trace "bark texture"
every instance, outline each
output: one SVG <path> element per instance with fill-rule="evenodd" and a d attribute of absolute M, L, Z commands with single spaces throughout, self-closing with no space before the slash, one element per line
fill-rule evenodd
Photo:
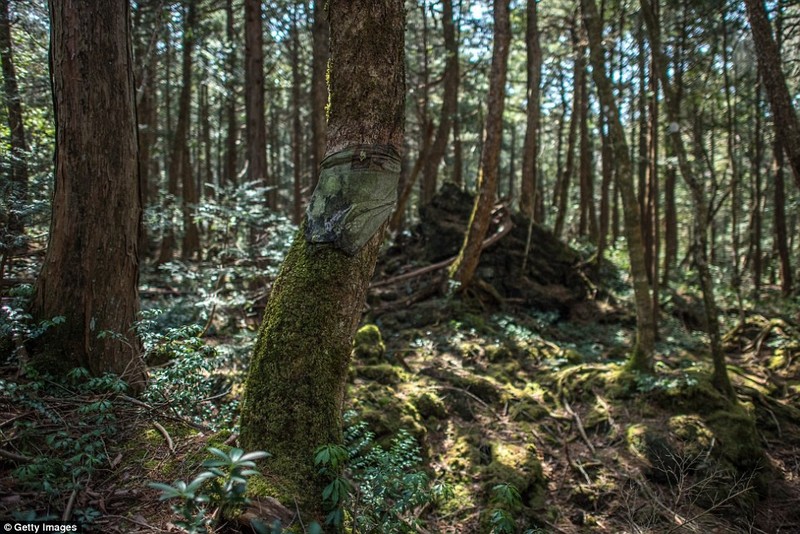
<path fill-rule="evenodd" d="M 380 229 L 354 257 L 328 245 L 312 245 L 306 242 L 302 226 L 283 265 L 268 302 L 245 388 L 241 427 L 241 442 L 247 449 L 265 449 L 273 454 L 268 468 L 311 514 L 318 515 L 324 483 L 313 465 L 314 450 L 322 444 L 339 443 L 342 438 L 342 412 L 352 339 L 358 322 L 384 231 Z M 404 6 L 402 0 L 329 0 L 331 40 L 329 133 L 326 153 L 331 154 L 355 144 L 388 144 L 399 152 L 402 146 L 404 123 Z"/>
<path fill-rule="evenodd" d="M 542 58 L 538 25 L 537 0 L 528 0 L 527 7 L 526 41 L 527 55 L 526 61 L 527 75 L 527 120 L 525 138 L 523 148 L 522 175 L 520 198 L 520 211 L 524 216 L 537 222 L 541 222 L 541 214 L 536 208 L 540 203 L 538 196 L 542 194 L 539 189 L 537 161 L 538 162 L 540 115 L 540 93 Z"/>
<path fill-rule="evenodd" d="M 602 45 L 602 22 L 599 17 L 594 0 L 581 0 L 581 6 L 584 22 L 587 30 L 592 72 L 601 106 L 605 111 L 608 122 L 615 163 L 617 168 L 617 184 L 622 198 L 624 217 L 624 229 L 630 260 L 637 320 L 636 340 L 629 362 L 630 369 L 646 372 L 652 371 L 653 365 L 652 357 L 655 340 L 655 323 L 645 261 L 643 240 L 641 230 L 639 205 L 634 188 L 633 170 L 624 130 L 620 118 L 611 83 L 605 71 L 605 60 Z"/>
<path fill-rule="evenodd" d="M 494 36 L 492 60 L 487 101 L 486 131 L 477 183 L 478 194 L 475 200 L 469 226 L 462 246 L 458 256 L 450 271 L 451 278 L 458 282 L 462 292 L 469 287 L 479 262 L 482 243 L 487 234 L 492 210 L 496 194 L 503 125 L 503 113 L 505 101 L 505 89 L 510 38 L 509 0 L 494 0 Z"/>
<path fill-rule="evenodd" d="M 780 50 L 774 38 L 764 5 L 763 0 L 745 0 L 746 7 L 755 46 L 759 68 L 766 91 L 772 110 L 776 133 L 785 151 L 798 188 L 800 188 L 800 127 L 786 83 L 785 76 L 782 69 Z"/>
<path fill-rule="evenodd" d="M 41 370 L 60 375 L 77 366 L 87 367 L 94 375 L 111 372 L 124 376 L 135 389 L 143 388 L 145 374 L 140 342 L 131 329 L 138 311 L 138 282 L 137 237 L 142 211 L 138 171 L 135 96 L 133 76 L 128 1 L 109 0 L 101 6 L 76 0 L 52 0 L 50 4 L 51 22 L 51 70 L 56 120 L 55 187 L 50 235 L 46 257 L 36 285 L 31 315 L 38 321 L 63 316 L 65 322 L 49 329 L 31 344 L 32 363 Z"/>
<path fill-rule="evenodd" d="M 9 181 L 10 191 L 3 194 L 15 204 L 21 204 L 25 202 L 28 188 L 27 147 L 23 119 L 23 112 L 14 63 L 8 0 L 0 0 L 0 61 L 2 65 L 2 69 L 8 125 L 10 132 L 11 150 L 7 156 L 10 160 L 8 167 L 10 172 Z M 12 235 L 18 235 L 24 231 L 24 222 L 12 209 L 8 222 L 8 229 Z M 0 232 L 0 244 L 4 241 L 4 232 Z"/>
<path fill-rule="evenodd" d="M 267 174 L 265 106 L 264 95 L 264 68 L 262 7 L 260 0 L 245 0 L 245 96 L 248 180 L 258 186 L 273 185 L 268 182 Z M 268 207 L 273 209 L 277 207 L 277 192 L 273 189 L 267 195 L 267 201 Z"/>

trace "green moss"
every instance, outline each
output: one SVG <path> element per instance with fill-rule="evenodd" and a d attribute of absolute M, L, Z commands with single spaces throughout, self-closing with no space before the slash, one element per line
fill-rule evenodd
<path fill-rule="evenodd" d="M 719 410 L 709 415 L 706 419 L 707 424 L 713 432 L 718 444 L 719 455 L 726 460 L 741 472 L 748 472 L 763 467 L 764 461 L 764 456 L 760 438 L 756 429 L 754 416 L 742 405 L 734 405 L 725 410 Z"/>
<path fill-rule="evenodd" d="M 436 394 L 432 392 L 425 392 L 411 399 L 421 417 L 427 419 L 434 419 L 439 420 L 447 418 L 447 410 L 445 405 L 441 398 Z"/>
<path fill-rule="evenodd" d="M 547 407 L 543 406 L 533 398 L 526 398 L 512 404 L 509 409 L 509 417 L 514 421 L 520 421 L 535 422 L 546 418 L 550 416 L 550 412 Z"/>
<path fill-rule="evenodd" d="M 493 444 L 491 448 L 491 461 L 482 471 L 481 475 L 482 485 L 486 494 L 489 495 L 493 487 L 499 484 L 506 483 L 513 484 L 519 491 L 523 499 L 524 504 L 535 509 L 543 509 L 546 484 L 541 465 L 537 456 L 535 447 L 530 445 L 526 446 L 498 442 Z"/>
<path fill-rule="evenodd" d="M 767 367 L 772 370 L 778 370 L 789 366 L 790 360 L 784 349 L 776 349 L 775 353 L 768 359 Z"/>
<path fill-rule="evenodd" d="M 385 353 L 386 349 L 379 328 L 373 324 L 368 324 L 363 326 L 356 332 L 353 343 L 353 355 L 356 360 L 362 363 L 369 364 L 378 364 L 385 361 Z"/>
<path fill-rule="evenodd" d="M 388 385 L 395 385 L 400 383 L 403 379 L 403 373 L 398 369 L 388 363 L 379 363 L 381 364 L 356 366 L 354 370 L 356 376 L 369 380 L 372 380 L 381 384 Z"/>
<path fill-rule="evenodd" d="M 715 437 L 713 432 L 699 416 L 695 415 L 678 415 L 670 418 L 667 423 L 668 430 L 682 443 L 684 455 L 693 458 L 699 457 L 709 451 L 715 442 Z"/>

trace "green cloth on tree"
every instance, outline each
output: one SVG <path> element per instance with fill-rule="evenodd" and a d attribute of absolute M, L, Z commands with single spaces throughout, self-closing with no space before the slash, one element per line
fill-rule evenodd
<path fill-rule="evenodd" d="M 396 206 L 401 163 L 399 153 L 390 145 L 355 145 L 327 156 L 321 163 L 320 178 L 307 209 L 306 240 L 314 244 L 330 243 L 352 256 L 358 253 L 390 217 Z"/>

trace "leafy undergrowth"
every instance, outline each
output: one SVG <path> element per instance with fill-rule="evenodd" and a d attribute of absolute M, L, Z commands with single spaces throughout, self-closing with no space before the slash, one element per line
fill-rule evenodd
<path fill-rule="evenodd" d="M 340 519 L 347 527 L 360 520 L 360 532 L 430 532 L 800 532 L 800 407 L 800 338 L 797 325 L 788 316 L 748 314 L 742 323 L 732 316 L 725 342 L 739 403 L 733 405 L 711 388 L 703 336 L 665 313 L 655 377 L 631 375 L 622 365 L 632 337 L 632 321 L 616 308 L 603 315 L 599 303 L 588 319 L 560 320 L 558 314 L 494 306 L 489 312 L 453 299 L 432 298 L 417 303 L 409 310 L 374 312 L 356 339 L 349 394 L 350 469 L 333 494 L 346 508 Z M 19 376 L 17 363 L 3 367 L 0 388 L 0 463 L 0 517 L 74 519 L 99 532 L 175 532 L 180 518 L 149 484 L 194 480 L 203 470 L 210 446 L 225 452 L 236 446 L 237 407 L 254 332 L 221 308 L 194 319 L 198 327 L 178 327 L 152 311 L 141 325 L 151 365 L 152 385 L 141 400 L 126 396 L 123 385 L 110 378 L 93 380 L 76 370 L 70 384 L 61 386 L 45 377 Z M 261 511 L 293 521 L 294 502 L 260 501 Z M 214 517 L 217 531 L 237 531 L 242 523 Z M 267 469 L 257 480 L 262 493 L 270 493 L 272 480 Z M 243 507 L 241 516 L 256 517 L 259 512 Z"/>

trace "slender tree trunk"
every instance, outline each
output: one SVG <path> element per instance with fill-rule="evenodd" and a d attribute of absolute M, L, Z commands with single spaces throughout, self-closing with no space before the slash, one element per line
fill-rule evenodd
<path fill-rule="evenodd" d="M 438 170 L 445 154 L 458 104 L 459 67 L 458 48 L 455 35 L 455 22 L 453 12 L 452 0 L 442 0 L 442 20 L 446 58 L 443 80 L 443 92 L 440 119 L 436 133 L 428 155 L 423 162 L 422 176 L 425 192 L 423 202 L 427 203 L 436 191 Z"/>
<path fill-rule="evenodd" d="M 128 1 L 109 0 L 101 6 L 73 0 L 52 0 L 50 4 L 52 80 L 56 125 L 55 184 L 50 235 L 45 261 L 37 282 L 31 312 L 36 322 L 63 316 L 64 322 L 49 329 L 31 343 L 32 364 L 41 371 L 61 376 L 79 365 L 96 375 L 111 371 L 126 379 L 135 391 L 143 389 L 145 377 L 141 343 L 132 329 L 138 310 L 138 232 L 142 210 L 138 166 L 137 128 Z"/>
<path fill-rule="evenodd" d="M 540 94 L 542 59 L 538 25 L 537 0 L 527 0 L 526 46 L 527 50 L 526 68 L 527 72 L 527 118 L 525 138 L 523 148 L 522 175 L 520 198 L 520 212 L 527 218 L 536 222 L 541 222 L 541 217 L 537 217 L 536 205 L 540 203 L 538 198 L 541 194 L 538 176 L 538 160 L 540 117 Z"/>
<path fill-rule="evenodd" d="M 326 482 L 314 466 L 314 451 L 318 446 L 342 441 L 342 412 L 353 335 L 361 313 L 383 235 L 385 224 L 353 256 L 334 245 L 309 243 L 304 234 L 307 220 L 295 239 L 272 290 L 247 378 L 241 422 L 241 443 L 248 449 L 266 449 L 273 455 L 268 469 L 312 516 L 320 517 L 321 492 Z M 326 165 L 341 165 L 341 158 L 349 157 L 347 180 L 358 180 L 363 169 L 399 175 L 399 151 L 403 145 L 404 117 L 404 3 L 400 0 L 328 0 L 331 33 L 330 96 Z M 395 157 L 378 155 L 395 153 Z"/>
<path fill-rule="evenodd" d="M 762 167 L 764 160 L 764 144 L 762 122 L 763 111 L 761 93 L 761 86 L 760 81 L 756 84 L 755 95 L 755 103 L 753 115 L 754 130 L 753 135 L 752 179 L 752 204 L 750 212 L 750 240 L 749 253 L 752 263 L 752 267 L 754 290 L 753 294 L 756 302 L 760 300 L 763 267 L 762 258 L 763 254 L 762 245 L 763 226 L 762 213 L 764 206 L 764 196 L 762 188 Z"/>
<path fill-rule="evenodd" d="M 577 22 L 572 23 L 572 40 L 575 54 L 573 80 L 573 95 L 572 110 L 567 138 L 567 145 L 566 162 L 563 173 L 560 178 L 558 190 L 558 207 L 554 229 L 555 236 L 562 237 L 569 203 L 569 186 L 575 171 L 575 149 L 580 112 L 580 89 L 585 74 L 584 61 L 584 51 L 578 40 Z"/>
<path fill-rule="evenodd" d="M 667 61 L 661 48 L 657 22 L 654 11 L 648 0 L 640 0 L 642 11 L 650 38 L 653 60 L 654 73 L 659 80 L 665 97 L 668 117 L 671 126 L 669 131 L 681 173 L 690 190 L 695 211 L 694 240 L 695 264 L 697 269 L 702 292 L 714 369 L 712 380 L 715 387 L 730 398 L 734 399 L 735 395 L 727 371 L 719 327 L 719 321 L 708 257 L 707 225 L 710 220 L 703 184 L 696 177 L 689 161 L 679 126 L 679 110 L 676 106 L 675 92 L 668 80 L 666 72 Z"/>
<path fill-rule="evenodd" d="M 220 180 L 221 185 L 230 186 L 235 186 L 237 179 L 236 173 L 237 161 L 237 136 L 238 128 L 236 108 L 237 54 L 236 49 L 238 44 L 235 39 L 234 20 L 233 0 L 226 0 L 225 8 L 226 18 L 226 44 L 227 48 L 226 57 L 226 91 L 225 108 L 226 124 L 225 147 L 223 176 Z"/>
<path fill-rule="evenodd" d="M 330 30 L 326 10 L 326 0 L 314 0 L 312 33 L 313 45 L 311 93 L 312 159 L 312 190 L 316 187 L 320 165 L 325 153 L 326 137 L 326 115 L 325 108 L 328 97 L 326 74 L 328 64 L 330 39 Z"/>
<path fill-rule="evenodd" d="M 793 285 L 793 275 L 791 267 L 790 254 L 785 208 L 786 203 L 784 169 L 784 151 L 776 138 L 774 149 L 774 163 L 773 167 L 774 183 L 774 241 L 778 254 L 780 269 L 781 290 L 784 296 L 790 296 Z"/>
<path fill-rule="evenodd" d="M 642 238 L 639 206 L 634 189 L 633 171 L 628 147 L 611 83 L 605 71 L 605 60 L 602 45 L 602 21 L 599 17 L 594 0 L 581 0 L 581 8 L 588 35 L 592 72 L 601 106 L 607 114 L 614 151 L 614 159 L 617 169 L 617 184 L 622 196 L 625 223 L 624 225 L 630 259 L 637 319 L 637 330 L 636 339 L 629 363 L 630 369 L 644 372 L 652 372 L 653 366 L 652 356 L 654 349 L 656 327 L 644 255 L 644 247 Z"/>
<path fill-rule="evenodd" d="M 176 201 L 178 197 L 180 184 L 177 173 L 170 172 L 172 161 L 171 151 L 164 149 L 164 168 L 167 172 L 167 193 L 163 205 L 163 218 L 162 223 L 163 231 L 157 260 L 157 264 L 161 265 L 172 260 L 176 246 L 174 210 Z M 165 84 L 164 91 L 165 125 L 166 135 L 165 145 L 172 146 L 174 142 L 175 134 L 173 130 L 172 111 L 172 36 L 169 24 L 165 24 L 165 48 L 164 52 L 165 62 Z"/>
<path fill-rule="evenodd" d="M 264 73 L 262 3 L 258 0 L 245 0 L 245 95 L 248 177 L 248 181 L 259 187 L 276 185 L 269 180 L 267 175 L 265 107 L 264 98 Z M 273 188 L 267 194 L 267 206 L 272 209 L 277 208 L 277 191 Z"/>
<path fill-rule="evenodd" d="M 10 192 L 3 191 L 4 197 L 10 200 L 12 209 L 8 222 L 9 240 L 24 233 L 25 225 L 23 218 L 17 215 L 19 207 L 26 202 L 28 191 L 28 178 L 27 157 L 28 149 L 25 135 L 22 104 L 16 77 L 16 71 L 14 63 L 8 0 L 0 0 L 0 56 L 4 85 L 4 94 L 7 112 L 7 117 L 11 140 L 10 154 L 6 155 L 10 159 L 8 167 Z M 0 244 L 6 240 L 0 230 Z"/>
<path fill-rule="evenodd" d="M 772 32 L 765 8 L 763 0 L 745 0 L 749 20 L 755 46 L 759 69 L 772 109 L 775 126 L 776 136 L 785 150 L 798 188 L 800 188 L 800 125 L 792 103 L 782 68 L 781 53 Z"/>
<path fill-rule="evenodd" d="M 295 224 L 300 224 L 303 215 L 302 182 L 302 126 L 300 113 L 301 86 L 302 82 L 300 68 L 301 64 L 300 53 L 300 38 L 298 22 L 298 8 L 296 4 L 293 8 L 292 18 L 290 46 L 292 86 L 291 93 L 292 133 L 293 177 L 293 207 L 292 216 Z"/>
<path fill-rule="evenodd" d="M 192 259 L 198 256 L 200 247 L 199 238 L 199 230 L 194 219 L 194 212 L 198 199 L 196 186 L 193 176 L 188 140 L 190 131 L 193 56 L 192 58 L 195 40 L 196 16 L 196 3 L 191 0 L 186 8 L 183 40 L 182 61 L 182 85 L 179 100 L 179 111 L 169 171 L 171 175 L 180 176 L 182 191 L 182 211 L 184 232 L 182 246 L 182 259 Z"/>
<path fill-rule="evenodd" d="M 579 165 L 580 199 L 579 235 L 589 237 L 591 242 L 597 243 L 597 225 L 594 196 L 592 149 L 589 131 L 589 94 L 587 86 L 585 60 L 584 62 L 584 72 L 581 77 L 580 95 L 579 134 Z"/>
<path fill-rule="evenodd" d="M 468 290 L 479 262 L 482 243 L 488 231 L 491 213 L 496 193 L 500 151 L 502 143 L 503 115 L 505 100 L 505 88 L 508 57 L 511 35 L 510 31 L 509 0 L 494 0 L 494 40 L 487 101 L 486 136 L 481 156 L 481 164 L 477 182 L 477 193 L 465 239 L 458 256 L 450 271 L 450 277 L 459 283 L 461 291 Z"/>

